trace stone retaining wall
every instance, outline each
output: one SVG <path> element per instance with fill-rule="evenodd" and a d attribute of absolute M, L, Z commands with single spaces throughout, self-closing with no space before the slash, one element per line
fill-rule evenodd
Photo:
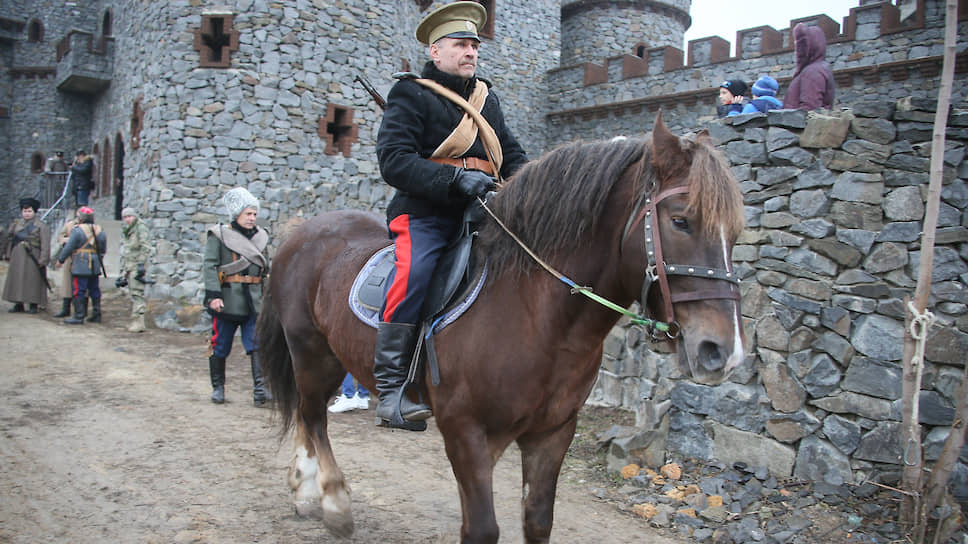
<path fill-rule="evenodd" d="M 682 380 L 672 356 L 652 353 L 624 328 L 617 328 L 606 342 L 605 362 L 590 402 L 636 410 L 638 428 L 613 443 L 613 461 L 660 455 L 664 439 L 670 449 L 686 456 L 766 466 L 775 474 L 836 483 L 897 475 L 904 451 L 901 436 L 901 361 L 906 297 L 913 297 L 920 259 L 921 227 L 928 185 L 934 100 L 906 99 L 857 103 L 849 110 L 833 113 L 784 110 L 738 116 L 710 123 L 707 128 L 729 159 L 744 194 L 747 226 L 732 255 L 742 281 L 742 305 L 750 356 L 728 382 L 712 388 Z M 926 459 L 936 460 L 950 428 L 968 350 L 968 228 L 968 163 L 965 158 L 968 135 L 968 109 L 956 109 L 949 115 L 944 168 L 944 183 L 933 260 L 930 310 L 937 319 L 926 344 L 924 378 L 919 403 Z M 960 463 L 957 478 L 968 496 L 968 466 Z"/>

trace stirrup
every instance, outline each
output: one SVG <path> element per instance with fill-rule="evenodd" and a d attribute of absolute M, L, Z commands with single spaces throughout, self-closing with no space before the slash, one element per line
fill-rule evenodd
<path fill-rule="evenodd" d="M 419 432 L 427 430 L 427 425 L 426 421 L 409 421 L 401 419 L 397 420 L 397 415 L 391 421 L 378 416 L 376 419 L 376 425 L 382 427 L 399 429 Z"/>
<path fill-rule="evenodd" d="M 403 419 L 400 410 L 400 397 L 402 391 L 391 392 L 392 398 L 384 400 L 377 407 L 377 413 L 376 422 L 377 426 L 414 431 L 425 431 L 427 427 L 426 421 L 410 421 Z M 381 405 L 386 406 L 387 400 L 393 408 L 392 412 L 389 417 L 381 416 Z"/>
<path fill-rule="evenodd" d="M 405 392 L 400 395 L 400 412 L 402 419 L 413 422 L 426 420 L 434 415 L 430 406 L 422 402 L 415 403 L 409 400 Z M 405 405 L 409 409 L 404 413 Z"/>

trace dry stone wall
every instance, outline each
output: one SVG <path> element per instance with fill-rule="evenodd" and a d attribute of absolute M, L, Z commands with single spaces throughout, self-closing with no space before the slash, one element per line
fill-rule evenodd
<path fill-rule="evenodd" d="M 935 100 L 863 101 L 839 113 L 784 110 L 744 115 L 710 123 L 707 128 L 729 160 L 745 197 L 747 228 L 733 251 L 733 261 L 743 280 L 742 307 L 750 349 L 746 364 L 723 386 L 705 386 L 682 380 L 672 355 L 654 354 L 624 329 L 615 329 L 606 344 L 606 358 L 591 402 L 636 409 L 639 428 L 612 444 L 615 460 L 655 453 L 663 439 L 681 455 L 766 466 L 775 474 L 836 483 L 897 477 L 904 453 L 901 437 L 901 371 L 906 297 L 913 297 L 919 269 Z M 968 345 L 968 213 L 964 210 L 968 201 L 968 109 L 953 109 L 948 118 L 943 187 L 933 261 L 929 309 L 936 319 L 926 342 L 924 377 L 919 403 L 926 459 L 936 460 L 951 426 Z M 968 450 L 957 470 L 961 494 L 968 497 Z"/>

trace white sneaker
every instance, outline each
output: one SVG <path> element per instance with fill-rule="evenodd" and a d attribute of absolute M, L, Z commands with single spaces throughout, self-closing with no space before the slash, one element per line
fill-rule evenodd
<path fill-rule="evenodd" d="M 356 403 L 356 408 L 364 410 L 369 410 L 369 400 L 370 400 L 369 396 L 365 397 L 361 397 L 358 393 L 352 398 Z"/>
<path fill-rule="evenodd" d="M 334 403 L 328 407 L 328 411 L 332 413 L 340 413 L 354 410 L 358 408 L 358 405 L 354 397 L 347 397 L 343 395 L 338 395 Z"/>

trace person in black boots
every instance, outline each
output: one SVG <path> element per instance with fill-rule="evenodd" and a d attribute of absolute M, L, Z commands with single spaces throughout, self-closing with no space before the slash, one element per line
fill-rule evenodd
<path fill-rule="evenodd" d="M 98 324 L 101 320 L 101 292 L 99 286 L 99 277 L 102 272 L 104 254 L 107 247 L 107 237 L 100 225 L 96 225 L 94 210 L 87 206 L 80 208 L 78 215 L 79 224 L 72 230 L 67 242 L 58 254 L 56 267 L 60 267 L 68 258 L 72 258 L 74 316 L 64 320 L 64 324 L 83 324 L 87 313 L 87 297 L 91 296 L 92 312 L 89 322 Z"/>
<path fill-rule="evenodd" d="M 20 199 L 21 216 L 11 224 L 8 233 L 8 245 L 4 254 L 10 260 L 1 299 L 15 303 L 8 311 L 13 313 L 18 312 L 37 313 L 39 307 L 46 307 L 48 284 L 46 276 L 50 250 L 50 231 L 46 224 L 36 215 L 41 202 L 33 198 Z"/>
<path fill-rule="evenodd" d="M 230 220 L 230 225 L 219 224 L 208 228 L 203 265 L 205 292 L 204 305 L 212 316 L 213 333 L 210 342 L 209 367 L 213 392 L 210 399 L 217 404 L 225 403 L 225 368 L 236 331 L 240 328 L 243 346 L 250 359 L 253 382 L 253 401 L 256 406 L 264 405 L 270 398 L 265 386 L 258 357 L 258 345 L 255 331 L 257 316 L 261 306 L 264 279 L 268 275 L 269 265 L 267 250 L 268 232 L 256 224 L 260 206 L 258 200 L 244 188 L 238 187 L 227 192 L 222 198 Z"/>
<path fill-rule="evenodd" d="M 391 88 L 377 140 L 376 150 L 383 179 L 397 190 L 387 210 L 389 232 L 396 245 L 395 261 L 377 333 L 374 370 L 379 398 L 377 413 L 380 425 L 417 431 L 426 429 L 426 421 L 432 414 L 430 405 L 412 402 L 403 390 L 416 343 L 422 305 L 441 252 L 459 230 L 463 211 L 473 200 L 496 188 L 495 177 L 507 178 L 528 160 L 525 153 L 506 125 L 500 103 L 489 82 L 476 76 L 480 39 L 477 31 L 486 21 L 486 9 L 477 2 L 464 1 L 445 5 L 426 16 L 415 31 L 418 41 L 427 45 L 431 59 L 420 74 L 398 74 L 399 81 Z M 481 115 L 465 113 L 470 108 Z"/>

